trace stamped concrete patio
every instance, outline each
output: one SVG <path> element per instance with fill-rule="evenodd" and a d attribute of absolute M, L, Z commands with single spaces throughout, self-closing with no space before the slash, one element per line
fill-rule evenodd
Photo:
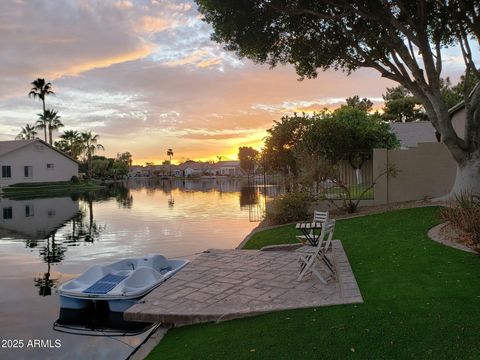
<path fill-rule="evenodd" d="M 324 285 L 315 276 L 309 276 L 300 281 L 296 280 L 299 273 L 298 254 L 293 251 L 212 250 L 203 253 L 173 277 L 145 297 L 144 302 L 135 305 L 124 313 L 125 320 L 169 323 L 178 326 L 214 321 L 219 321 L 290 309 L 314 307 L 341 304 L 363 302 L 361 295 L 341 242 L 337 240 L 333 242 L 333 257 L 337 272 L 336 278 Z"/>

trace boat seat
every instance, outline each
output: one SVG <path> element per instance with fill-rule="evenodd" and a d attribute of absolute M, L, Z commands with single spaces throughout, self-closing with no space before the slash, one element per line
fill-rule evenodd
<path fill-rule="evenodd" d="M 106 294 L 118 285 L 122 281 L 129 276 L 120 275 L 108 274 L 97 281 L 88 288 L 83 291 L 83 293 L 96 294 Z"/>

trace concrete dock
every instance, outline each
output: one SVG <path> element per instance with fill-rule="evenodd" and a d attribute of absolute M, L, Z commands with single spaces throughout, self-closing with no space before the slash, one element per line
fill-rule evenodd
<path fill-rule="evenodd" d="M 220 321 L 256 315 L 275 311 L 363 302 L 361 294 L 344 250 L 340 241 L 334 240 L 332 254 L 337 273 L 335 278 L 323 285 L 316 276 L 308 276 L 301 281 L 297 281 L 299 271 L 298 254 L 293 251 L 214 250 L 204 252 L 173 277 L 146 296 L 143 303 L 136 304 L 124 313 L 124 319 L 133 321 L 160 322 L 181 326 L 205 322 Z"/>

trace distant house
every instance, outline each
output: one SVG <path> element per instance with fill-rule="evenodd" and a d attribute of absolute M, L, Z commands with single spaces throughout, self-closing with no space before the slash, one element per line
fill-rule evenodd
<path fill-rule="evenodd" d="M 229 176 L 236 177 L 242 176 L 246 176 L 246 174 L 240 166 L 240 161 L 219 161 L 219 162 L 215 164 L 216 168 L 216 171 L 217 175 Z"/>
<path fill-rule="evenodd" d="M 438 142 L 433 125 L 428 121 L 416 121 L 414 122 L 407 122 L 403 123 L 399 122 L 391 123 L 390 128 L 400 142 L 400 147 L 404 149 L 410 148 L 417 147 L 418 143 Z"/>
<path fill-rule="evenodd" d="M 18 183 L 48 182 L 65 181 L 69 181 L 74 176 L 78 176 L 78 162 L 64 153 L 52 147 L 47 143 L 39 139 L 32 140 L 0 141 L 0 166 L 1 170 L 0 179 L 0 187 L 3 187 Z"/>
<path fill-rule="evenodd" d="M 463 101 L 449 109 L 449 113 L 452 123 L 454 129 L 459 137 L 463 139 L 465 135 L 465 127 L 466 113 L 466 109 L 464 101 Z"/>
<path fill-rule="evenodd" d="M 211 165 L 207 163 L 193 161 L 189 160 L 179 166 L 179 169 L 183 171 L 182 175 L 186 177 L 201 176 L 209 173 L 209 170 Z"/>

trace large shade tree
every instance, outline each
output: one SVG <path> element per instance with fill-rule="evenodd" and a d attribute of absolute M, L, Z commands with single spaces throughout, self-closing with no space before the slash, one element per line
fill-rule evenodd
<path fill-rule="evenodd" d="M 33 97 L 34 99 L 39 98 L 42 102 L 43 116 L 47 115 L 46 114 L 45 99 L 46 96 L 55 94 L 52 89 L 52 85 L 50 82 L 46 82 L 44 78 L 38 78 L 31 83 L 32 87 L 28 95 L 29 97 Z M 46 143 L 47 141 L 47 127 L 43 127 L 44 131 L 44 137 Z"/>
<path fill-rule="evenodd" d="M 441 92 L 441 79 L 444 51 L 447 46 L 455 45 L 460 49 L 465 65 L 467 79 L 474 74 L 478 78 L 479 70 L 475 64 L 473 46 L 478 46 L 480 39 L 480 2 L 467 0 L 423 0 L 413 1 L 391 0 L 369 0 L 357 1 L 335 0 L 307 0 L 303 1 L 281 0 L 196 0 L 205 20 L 214 27 L 213 39 L 226 44 L 227 49 L 258 62 L 273 65 L 291 63 L 301 77 L 315 78 L 319 69 L 340 69 L 350 72 L 360 68 L 371 68 L 379 72 L 381 76 L 401 84 L 420 100 L 430 120 L 457 163 L 457 175 L 452 191 L 452 195 L 467 189 L 480 194 L 480 91 L 480 87 L 476 88 L 471 95 L 465 94 L 466 109 L 465 138 L 460 138 L 453 128 L 446 105 Z"/>

